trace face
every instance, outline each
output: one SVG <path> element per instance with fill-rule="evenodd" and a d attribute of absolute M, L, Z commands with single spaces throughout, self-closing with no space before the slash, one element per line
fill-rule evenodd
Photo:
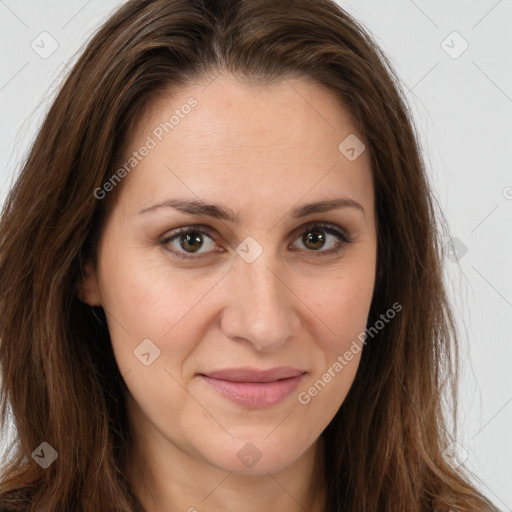
<path fill-rule="evenodd" d="M 81 296 L 84 301 L 104 307 L 116 360 L 129 390 L 129 412 L 140 435 L 155 440 L 161 451 L 175 450 L 199 462 L 237 473 L 262 474 L 289 467 L 314 445 L 343 402 L 355 376 L 360 357 L 358 336 L 365 329 L 374 287 L 377 248 L 372 175 L 368 150 L 359 154 L 362 137 L 356 130 L 348 113 L 328 90 L 306 79 L 288 79 L 272 85 L 256 86 L 223 74 L 212 82 L 194 83 L 154 100 L 138 121 L 127 145 L 125 173 L 121 172 L 122 181 L 98 191 L 98 198 L 121 187 L 99 243 L 97 268 L 88 265 Z M 305 206 L 333 200 L 330 206 Z"/>

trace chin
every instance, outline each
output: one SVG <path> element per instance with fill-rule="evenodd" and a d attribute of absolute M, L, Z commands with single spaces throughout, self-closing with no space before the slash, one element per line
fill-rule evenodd
<path fill-rule="evenodd" d="M 212 454 L 213 443 L 209 447 L 209 453 L 205 454 L 212 464 L 220 469 L 242 475 L 263 475 L 280 471 L 291 465 L 304 454 L 307 448 L 302 448 L 297 442 L 297 446 L 291 445 L 289 436 L 287 442 L 283 439 L 262 438 L 260 433 L 254 437 L 246 436 L 244 440 L 230 438 L 230 442 L 226 446 L 220 443 L 215 446 L 215 450 Z"/>

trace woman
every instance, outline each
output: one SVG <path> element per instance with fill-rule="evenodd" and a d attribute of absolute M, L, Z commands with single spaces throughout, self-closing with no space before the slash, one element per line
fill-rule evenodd
<path fill-rule="evenodd" d="M 6 510 L 69 511 L 251 510 L 324 511 L 485 511 L 493 505 L 474 488 L 456 459 L 440 405 L 448 385 L 456 392 L 456 334 L 442 283 L 440 241 L 431 194 L 411 122 L 398 82 L 386 59 L 361 26 L 330 0 L 223 0 L 131 0 L 118 10 L 92 39 L 55 99 L 17 182 L 6 201 L 0 226 L 2 422 L 11 408 L 18 439 L 2 469 L 0 502 Z"/>

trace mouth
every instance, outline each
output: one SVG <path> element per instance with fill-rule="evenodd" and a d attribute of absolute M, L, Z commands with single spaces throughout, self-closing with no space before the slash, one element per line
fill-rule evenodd
<path fill-rule="evenodd" d="M 240 405 L 250 408 L 262 408 L 272 406 L 282 401 L 292 393 L 307 372 L 296 368 L 286 367 L 280 367 L 267 370 L 261 370 L 250 368 L 235 368 L 197 374 L 205 383 L 224 397 Z"/>

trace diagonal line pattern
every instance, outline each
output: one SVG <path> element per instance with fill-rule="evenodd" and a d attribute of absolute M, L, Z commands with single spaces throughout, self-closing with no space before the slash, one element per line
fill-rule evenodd
<path fill-rule="evenodd" d="M 283 422 L 295 411 L 292 410 L 284 419 L 275 426 L 275 428 L 270 431 L 265 437 L 265 439 L 269 437 Z"/>
<path fill-rule="evenodd" d="M 201 408 L 217 423 L 231 438 L 235 438 L 234 437 L 216 418 L 207 410 L 205 406 L 198 401 L 189 391 L 185 389 L 183 385 L 165 368 L 164 367 L 164 371 L 182 388 L 184 392 L 186 392 Z"/>
<path fill-rule="evenodd" d="M 470 234 L 474 232 L 491 214 L 499 207 L 499 204 L 492 210 L 470 231 Z"/>
<path fill-rule="evenodd" d="M 490 13 L 491 12 L 500 4 L 502 0 L 498 0 L 480 19 L 471 27 L 472 30 L 484 20 Z"/>
<path fill-rule="evenodd" d="M 268 233 L 278 224 L 283 220 L 292 208 L 298 204 L 298 202 L 304 198 L 321 181 L 330 173 L 333 168 L 335 168 L 336 164 L 334 164 L 315 184 L 296 201 L 279 220 L 266 232 Z"/>
<path fill-rule="evenodd" d="M 497 83 L 488 76 L 474 61 L 471 61 L 474 66 L 494 85 L 512 104 L 512 98 L 505 93 L 497 84 Z"/>
<path fill-rule="evenodd" d="M 203 92 L 220 76 L 221 76 L 222 72 L 223 71 L 221 71 L 203 88 L 201 92 Z"/>
<path fill-rule="evenodd" d="M 486 483 L 481 480 L 480 480 L 487 489 L 511 512 L 512 512 L 512 507 L 506 504 L 503 499 L 500 498 Z M 501 511 L 497 510 L 494 512 L 508 512 L 506 511 Z"/>
<path fill-rule="evenodd" d="M 0 92 L 11 82 L 28 66 L 29 62 L 26 62 L 8 81 L 1 87 L 0 88 Z"/>
<path fill-rule="evenodd" d="M 306 512 L 307 512 L 307 510 L 301 503 L 296 500 L 294 496 L 291 495 L 288 491 L 272 474 L 267 471 L 267 473 L 290 497 L 299 506 Z"/>
<path fill-rule="evenodd" d="M 111 312 L 104 307 L 104 305 L 101 305 L 101 307 L 104 311 L 106 317 L 108 313 L 109 318 L 110 316 L 130 337 L 131 335 L 131 334 L 125 326 L 119 321 L 117 319 Z M 92 310 L 95 317 L 96 316 L 93 309 Z"/>
<path fill-rule="evenodd" d="M 476 434 L 472 437 L 472 440 L 476 437 L 493 421 L 502 411 L 511 401 L 512 403 L 512 398 L 510 398 L 499 410 L 484 426 L 480 428 Z"/>
<path fill-rule="evenodd" d="M 211 491 L 203 498 L 202 502 L 204 502 L 219 486 L 234 472 L 229 472 Z"/>
<path fill-rule="evenodd" d="M 185 183 L 177 174 L 177 173 L 170 168 L 167 164 L 164 164 L 165 167 L 183 184 L 198 200 L 199 201 L 204 204 L 204 202 L 202 198 L 192 190 L 190 186 Z M 218 220 L 220 221 L 229 232 L 233 234 L 233 232 L 228 224 L 223 221 Z M 234 249 L 233 246 L 232 249 Z"/>
<path fill-rule="evenodd" d="M 440 29 L 439 28 L 439 26 L 435 23 L 433 19 L 426 14 L 413 0 L 408 0 L 429 20 L 436 28 Z"/>
<path fill-rule="evenodd" d="M 439 61 L 438 61 L 410 88 L 405 87 L 408 89 L 405 94 L 407 95 L 407 94 L 415 89 L 423 80 L 427 76 L 428 76 L 439 63 Z"/>
<path fill-rule="evenodd" d="M 186 313 L 184 313 L 180 319 L 169 329 L 160 337 L 158 341 L 159 341 L 167 335 L 178 323 L 182 321 L 184 317 L 190 313 L 201 300 L 203 300 L 206 295 L 210 293 L 213 288 L 230 272 L 232 271 L 233 267 L 232 267 L 213 285 L 211 286 L 209 290 L 208 290 L 188 309 Z"/>
<path fill-rule="evenodd" d="M 407 389 L 403 383 L 396 374 L 395 377 L 401 385 L 413 404 L 417 410 L 422 420 L 423 423 L 424 419 L 421 409 L 414 398 L 412 396 Z"/>
<path fill-rule="evenodd" d="M 0 0 L 0 3 L 6 7 L 28 30 L 29 26 L 6 4 L 4 0 Z"/>
<path fill-rule="evenodd" d="M 70 19 L 60 28 L 63 29 L 72 21 L 72 20 L 76 18 L 77 15 L 93 0 L 88 0 Z"/>
<path fill-rule="evenodd" d="M 512 307 L 512 303 L 510 303 L 494 286 L 477 270 L 472 264 L 472 267 L 489 286 L 505 301 L 508 305 Z"/>

